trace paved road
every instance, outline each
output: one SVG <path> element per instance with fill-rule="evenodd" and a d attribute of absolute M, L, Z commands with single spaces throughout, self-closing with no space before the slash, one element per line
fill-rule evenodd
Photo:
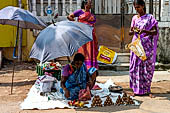
<path fill-rule="evenodd" d="M 133 109 L 120 111 L 114 112 L 117 113 L 170 113 L 170 93 L 169 91 L 166 95 L 166 97 L 158 97 L 154 98 L 144 97 L 135 97 L 135 99 L 142 101 L 142 102 L 139 108 L 137 109 Z M 109 79 L 112 79 L 112 81 L 117 83 L 118 82 L 129 82 L 129 72 L 127 71 L 120 72 L 108 71 L 102 71 L 101 70 L 100 75 L 104 75 L 99 77 L 98 78 L 97 80 L 101 81 L 105 81 Z M 169 81 L 170 83 L 170 72 L 166 71 L 155 71 L 152 81 L 155 82 L 165 81 Z M 170 86 L 166 86 L 169 87 L 170 87 Z"/>
<path fill-rule="evenodd" d="M 139 97 L 137 96 L 134 98 L 142 102 L 140 106 L 114 106 L 102 107 L 86 109 L 63 109 L 45 110 L 21 110 L 19 107 L 19 106 L 21 102 L 1 103 L 0 104 L 0 113 L 170 113 L 170 90 L 169 90 L 162 96 L 161 96 L 154 98 L 150 98 L 145 96 L 143 97 Z M 119 83 L 120 82 L 127 84 L 128 84 L 129 80 L 129 77 L 128 72 L 115 72 L 104 71 L 100 72 L 100 76 L 97 79 L 97 80 L 101 81 L 105 81 L 112 78 L 113 82 Z M 161 81 L 167 81 L 169 84 L 170 80 L 170 73 L 167 71 L 156 71 L 154 74 L 153 81 L 158 83 Z M 103 76 L 101 76 L 102 75 L 103 73 Z M 170 86 L 166 86 L 169 87 L 170 87 Z"/>
<path fill-rule="evenodd" d="M 102 71 L 104 70 L 100 71 L 99 72 L 100 77 L 98 77 L 98 80 L 105 81 L 109 78 L 111 78 L 113 82 L 129 82 L 129 72 L 127 71 Z M 170 80 L 170 72 L 166 71 L 155 71 L 154 74 L 152 81 L 155 82 L 167 80 Z"/>

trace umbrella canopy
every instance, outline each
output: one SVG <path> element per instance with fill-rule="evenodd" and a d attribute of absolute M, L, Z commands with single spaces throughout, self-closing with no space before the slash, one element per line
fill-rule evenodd
<path fill-rule="evenodd" d="M 13 58 L 17 58 L 15 55 L 15 52 L 17 44 L 17 39 L 19 35 L 19 28 L 32 29 L 38 29 L 40 30 L 46 27 L 46 25 L 40 20 L 30 12 L 26 10 L 16 7 L 11 6 L 7 6 L 9 7 L 6 7 L 0 10 L 0 24 L 6 25 L 10 25 L 17 26 L 17 32 L 15 45 L 13 53 Z M 19 40 L 18 53 L 20 55 L 18 55 L 18 59 L 20 62 L 21 54 L 22 39 L 20 36 Z M 12 93 L 13 85 L 14 71 L 15 67 L 15 63 L 14 62 L 13 69 L 12 81 L 11 88 L 11 95 Z"/>
<path fill-rule="evenodd" d="M 38 59 L 42 62 L 48 61 L 59 57 L 68 56 L 72 56 L 74 53 L 76 51 L 83 45 L 88 42 L 93 40 L 92 35 L 92 33 L 93 27 L 83 23 L 70 21 L 62 21 L 55 24 L 54 26 L 53 24 L 41 31 L 34 44 L 30 53 L 30 58 L 34 58 Z"/>
<path fill-rule="evenodd" d="M 0 24 L 6 25 L 10 25 L 17 26 L 17 32 L 15 46 L 13 54 L 13 58 L 17 58 L 15 55 L 16 48 L 17 44 L 17 39 L 19 35 L 19 28 L 34 29 L 38 29 L 40 30 L 46 27 L 46 25 L 39 19 L 30 12 L 27 10 L 22 9 L 17 7 L 9 6 L 7 7 L 6 7 L 0 10 Z M 21 47 L 22 39 L 23 38 L 19 37 L 19 42 L 18 53 L 18 59 L 20 62 L 21 54 Z"/>
<path fill-rule="evenodd" d="M 0 24 L 7 25 L 9 25 L 18 26 L 18 22 L 19 20 L 19 25 L 20 28 L 33 29 L 40 29 L 40 30 L 46 27 L 46 25 L 39 19 L 30 12 L 27 10 L 22 9 L 17 7 L 9 6 L 7 7 L 6 7 L 0 10 Z"/>

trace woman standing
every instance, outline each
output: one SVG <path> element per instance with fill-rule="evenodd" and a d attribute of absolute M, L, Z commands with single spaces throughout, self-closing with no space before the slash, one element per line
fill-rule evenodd
<path fill-rule="evenodd" d="M 79 48 L 78 53 L 82 53 L 85 57 L 85 61 L 84 61 L 87 68 L 88 69 L 92 67 L 98 68 L 97 60 L 98 50 L 98 44 L 97 39 L 95 33 L 95 29 L 93 29 L 93 41 L 91 41 L 87 43 L 81 47 Z M 91 6 L 91 2 L 90 0 L 86 1 L 88 0 L 83 0 L 82 2 L 81 9 L 78 10 L 69 15 L 67 18 L 72 21 L 75 21 L 74 17 L 78 17 L 78 21 L 89 25 L 94 27 L 95 23 L 96 23 L 96 19 L 94 15 L 90 13 Z"/>
<path fill-rule="evenodd" d="M 141 42 L 146 54 L 147 59 L 144 61 L 142 60 L 131 51 L 130 60 L 130 68 L 129 66 L 130 72 L 130 86 L 133 90 L 133 96 L 138 95 L 143 95 L 148 94 L 151 98 L 154 97 L 151 93 L 151 85 L 152 79 L 154 72 L 155 68 L 156 56 L 157 43 L 159 35 L 158 32 L 158 23 L 154 17 L 150 14 L 146 14 L 146 9 L 145 2 L 142 0 L 134 0 L 133 4 L 138 14 L 138 15 L 133 16 L 130 30 L 129 35 L 133 35 L 132 43 L 136 38 L 137 40 L 138 35 L 140 35 Z"/>

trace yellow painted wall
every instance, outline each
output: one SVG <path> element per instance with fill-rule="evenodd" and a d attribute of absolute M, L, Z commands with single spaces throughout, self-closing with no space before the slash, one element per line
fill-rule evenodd
<path fill-rule="evenodd" d="M 0 47 L 14 47 L 14 36 L 15 34 L 14 33 L 15 27 L 7 25 L 0 25 L 0 35 L 1 33 L 0 38 Z M 7 6 L 16 6 L 17 3 L 15 1 L 17 0 L 1 0 L 0 9 L 1 9 Z"/>
<path fill-rule="evenodd" d="M 15 44 L 16 37 L 17 27 L 8 25 L 0 25 L 0 47 L 4 48 L 3 49 L 3 56 L 6 58 L 11 60 L 12 59 L 13 51 L 14 48 L 13 48 Z M 30 60 L 29 57 L 29 53 L 33 43 L 35 39 L 33 36 L 32 31 L 24 29 L 23 28 L 22 44 L 23 48 L 22 46 L 22 59 L 23 61 L 27 61 Z M 1 0 L 0 9 L 1 9 L 7 6 L 18 6 L 18 0 Z M 25 10 L 26 8 L 27 10 L 28 6 L 27 0 L 22 0 L 22 5 Z M 17 56 L 17 53 L 16 54 Z"/>

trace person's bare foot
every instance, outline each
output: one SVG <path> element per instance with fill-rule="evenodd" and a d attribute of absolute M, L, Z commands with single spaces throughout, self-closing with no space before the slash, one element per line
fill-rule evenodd
<path fill-rule="evenodd" d="M 130 96 L 135 97 L 135 93 L 131 93 Z"/>
<path fill-rule="evenodd" d="M 155 96 L 150 93 L 149 96 L 151 98 L 155 98 Z"/>

